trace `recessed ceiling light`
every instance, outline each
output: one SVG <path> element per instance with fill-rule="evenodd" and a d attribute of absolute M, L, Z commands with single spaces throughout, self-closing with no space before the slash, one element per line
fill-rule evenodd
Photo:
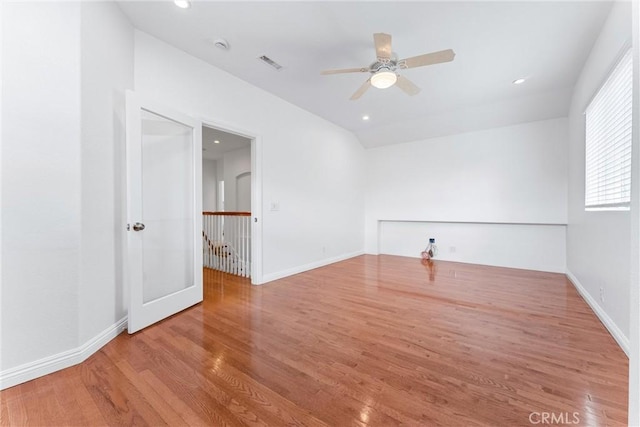
<path fill-rule="evenodd" d="M 526 79 L 522 78 L 520 78 L 515 80 L 511 83 L 518 85 L 524 83 Z"/>
<path fill-rule="evenodd" d="M 367 121 L 371 118 L 367 115 L 363 115 L 362 118 L 362 120 Z"/>
<path fill-rule="evenodd" d="M 214 140 L 215 145 L 216 144 L 219 144 L 221 142 L 218 140 Z"/>
<path fill-rule="evenodd" d="M 174 0 L 174 4 L 179 7 L 185 9 L 189 8 L 191 5 L 190 1 L 188 0 Z"/>

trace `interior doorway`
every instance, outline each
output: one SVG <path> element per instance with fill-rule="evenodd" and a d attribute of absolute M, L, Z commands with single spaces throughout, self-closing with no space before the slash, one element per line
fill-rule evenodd
<path fill-rule="evenodd" d="M 203 185 L 203 211 L 222 212 L 251 211 L 251 206 L 251 143 L 252 139 L 247 137 L 203 125 L 202 131 Z M 242 186 L 242 194 L 238 188 L 238 183 Z M 242 195 L 242 200 L 237 199 Z"/>
<path fill-rule="evenodd" d="M 256 229 L 257 216 L 253 208 L 255 193 L 255 177 L 253 171 L 255 160 L 255 138 L 208 125 L 202 125 L 202 151 L 203 248 L 203 267 L 250 278 L 256 284 L 253 260 L 257 242 Z"/>

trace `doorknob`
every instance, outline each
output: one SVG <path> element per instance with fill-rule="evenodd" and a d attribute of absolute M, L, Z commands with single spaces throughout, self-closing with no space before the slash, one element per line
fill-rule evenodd
<path fill-rule="evenodd" d="M 133 226 L 133 230 L 136 231 L 141 231 L 145 229 L 145 225 L 142 223 L 136 222 Z"/>

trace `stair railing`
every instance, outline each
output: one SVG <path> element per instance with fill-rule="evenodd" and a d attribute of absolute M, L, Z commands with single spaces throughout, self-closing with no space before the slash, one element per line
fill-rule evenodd
<path fill-rule="evenodd" d="M 251 212 L 203 212 L 203 262 L 205 267 L 244 277 L 251 277 Z"/>

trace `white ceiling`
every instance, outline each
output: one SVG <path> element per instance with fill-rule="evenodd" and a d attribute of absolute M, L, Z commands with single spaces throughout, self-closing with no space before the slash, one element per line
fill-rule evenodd
<path fill-rule="evenodd" d="M 210 127 L 203 127 L 202 137 L 203 159 L 214 160 L 222 158 L 224 153 L 250 146 L 251 140 L 247 138 Z M 220 141 L 217 143 L 213 142 L 215 141 Z"/>
<path fill-rule="evenodd" d="M 136 27 L 261 88 L 355 133 L 366 147 L 370 147 L 486 127 L 567 115 L 572 88 L 612 5 L 609 1 L 555 1 L 389 2 L 306 2 L 218 2 L 194 1 L 190 9 L 178 9 L 171 1 L 119 2 L 122 10 Z M 372 88 L 359 100 L 350 102 L 349 97 L 369 76 L 363 73 L 321 76 L 320 70 L 368 66 L 375 58 L 372 35 L 375 31 L 393 34 L 393 50 L 402 58 L 450 48 L 457 52 L 454 62 L 400 71 L 423 90 L 411 98 L 395 87 L 383 90 Z M 283 70 L 275 71 L 256 58 L 264 54 L 283 66 Z M 225 37 L 231 47 L 226 51 L 214 47 L 212 40 Z M 511 81 L 521 77 L 529 78 L 523 85 L 513 85 Z M 372 118 L 368 121 L 360 119 L 365 114 Z"/>

